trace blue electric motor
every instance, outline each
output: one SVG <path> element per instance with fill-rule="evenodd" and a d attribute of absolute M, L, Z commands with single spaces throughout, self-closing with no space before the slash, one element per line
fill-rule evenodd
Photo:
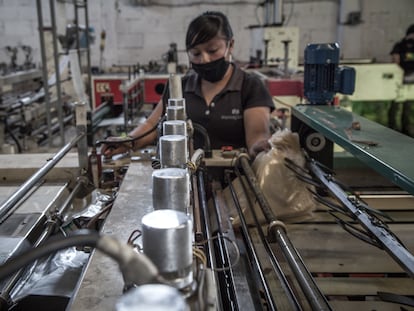
<path fill-rule="evenodd" d="M 326 44 L 310 44 L 306 47 L 304 57 L 305 66 L 304 67 L 304 94 L 310 104 L 321 105 L 325 105 L 331 103 L 336 93 L 349 94 L 353 94 L 355 87 L 355 72 L 354 68 L 348 67 L 339 67 L 339 45 L 336 43 L 328 43 Z"/>

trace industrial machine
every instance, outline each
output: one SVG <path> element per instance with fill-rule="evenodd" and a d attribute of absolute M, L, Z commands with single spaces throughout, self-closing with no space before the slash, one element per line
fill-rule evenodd
<path fill-rule="evenodd" d="M 171 95 L 165 115 L 157 126 L 159 133 L 156 146 L 106 159 L 99 157 L 99 149 L 88 152 L 87 139 L 87 113 L 84 103 L 75 106 L 78 135 L 32 175 L 17 179 L 22 168 L 13 170 L 4 168 L 2 181 L 10 180 L 19 186 L 9 189 L 0 208 L 0 224 L 2 245 L 6 245 L 0 268 L 0 279 L 2 283 L 1 308 L 5 310 L 149 310 L 154 307 L 163 310 L 351 310 L 378 309 L 389 310 L 412 309 L 414 265 L 412 233 L 414 184 L 412 166 L 406 161 L 412 152 L 413 140 L 397 133 L 393 134 L 330 103 L 336 92 L 353 93 L 353 70 L 338 67 L 336 44 L 310 45 L 305 69 L 305 94 L 309 103 L 293 108 L 292 128 L 301 138 L 312 131 L 311 138 L 304 139 L 303 164 L 292 158 L 284 158 L 280 167 L 304 185 L 304 191 L 311 195 L 312 218 L 290 220 L 275 212 L 274 203 L 264 194 L 251 160 L 244 150 L 210 150 L 207 135 L 204 149 L 193 150 L 192 133 L 204 130 L 186 118 L 185 101 L 182 97 L 179 75 L 169 76 Z M 327 157 L 323 149 L 311 150 L 320 140 L 335 141 L 386 178 L 394 193 L 398 191 L 398 208 L 393 210 L 388 196 L 377 209 L 378 199 L 343 183 L 339 174 L 323 163 Z M 381 135 L 403 143 L 407 149 L 400 148 L 401 158 L 385 158 L 386 140 L 379 140 Z M 212 177 L 215 170 L 223 171 L 223 181 Z M 49 203 L 37 203 L 37 197 L 52 199 Z M 76 145 L 78 153 L 70 153 Z M 129 138 L 119 143 L 131 143 Z M 276 195 L 281 189 L 275 186 Z"/>

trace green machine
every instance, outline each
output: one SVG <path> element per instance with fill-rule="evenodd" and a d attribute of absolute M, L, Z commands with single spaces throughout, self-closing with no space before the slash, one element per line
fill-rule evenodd
<path fill-rule="evenodd" d="M 309 103 L 305 105 L 299 105 L 292 108 L 292 130 L 299 133 L 302 145 L 309 155 L 329 168 L 333 168 L 333 145 L 337 144 L 345 150 L 396 185 L 409 193 L 414 195 L 414 139 L 390 129 L 339 106 L 332 105 L 335 93 L 340 93 L 353 96 L 355 88 L 355 70 L 349 67 L 339 68 L 339 48 L 337 44 L 314 44 L 308 46 L 305 52 L 305 77 L 304 81 L 305 95 Z M 401 100 L 410 98 L 411 86 L 406 87 L 402 88 L 394 95 Z M 360 94 L 355 94 L 356 98 L 362 98 Z"/>

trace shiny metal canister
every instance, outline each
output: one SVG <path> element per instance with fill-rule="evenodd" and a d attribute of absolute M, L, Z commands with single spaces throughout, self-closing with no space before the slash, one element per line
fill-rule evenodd
<path fill-rule="evenodd" d="M 185 108 L 180 106 L 167 106 L 166 111 L 167 120 L 186 120 L 186 115 Z"/>
<path fill-rule="evenodd" d="M 181 289 L 190 285 L 193 281 L 192 260 L 192 222 L 189 216 L 185 213 L 173 210 L 164 209 L 154 211 L 147 214 L 142 218 L 142 238 L 144 254 L 153 262 L 158 269 L 162 277 L 166 280 L 168 284 Z"/>
<path fill-rule="evenodd" d="M 160 160 L 161 168 L 175 167 L 178 168 L 185 168 L 187 161 L 188 157 L 187 144 L 187 140 L 186 136 L 182 135 L 162 135 L 159 140 L 160 156 Z"/>
<path fill-rule="evenodd" d="M 168 120 L 163 122 L 163 134 L 166 135 L 182 135 L 187 137 L 187 124 L 185 121 L 181 120 Z"/>
<path fill-rule="evenodd" d="M 186 169 L 178 168 L 162 168 L 154 171 L 152 174 L 152 186 L 153 206 L 154 210 L 167 209 L 175 210 L 187 213 L 188 211 L 190 200 L 190 184 L 188 171 Z"/>

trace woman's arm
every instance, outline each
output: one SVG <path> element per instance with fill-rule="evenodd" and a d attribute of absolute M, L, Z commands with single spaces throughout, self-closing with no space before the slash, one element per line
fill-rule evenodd
<path fill-rule="evenodd" d="M 268 140 L 270 137 L 270 107 L 253 107 L 245 110 L 244 113 L 244 122 L 246 139 L 246 143 L 248 150 L 249 156 L 255 157 L 259 152 L 270 149 L 270 146 Z"/>
<path fill-rule="evenodd" d="M 150 133 L 142 138 L 135 141 L 134 146 L 134 150 L 141 148 L 150 144 L 156 139 L 157 135 L 156 127 L 160 120 L 163 110 L 163 104 L 161 99 L 160 101 L 156 106 L 150 115 L 144 123 L 140 125 L 130 132 L 128 136 L 132 138 L 137 137 L 148 131 L 153 128 L 156 129 Z"/>
<path fill-rule="evenodd" d="M 126 152 L 130 149 L 135 150 L 141 148 L 150 144 L 156 139 L 157 135 L 156 127 L 161 117 L 163 110 L 163 104 L 161 99 L 145 122 L 139 125 L 127 135 L 131 138 L 138 137 L 151 129 L 155 128 L 152 132 L 145 136 L 128 144 L 116 142 L 123 139 L 119 137 L 112 137 L 107 140 L 112 140 L 115 142 L 113 144 L 109 143 L 104 144 L 101 149 L 101 154 L 106 157 L 110 157 L 115 154 L 118 154 Z"/>

